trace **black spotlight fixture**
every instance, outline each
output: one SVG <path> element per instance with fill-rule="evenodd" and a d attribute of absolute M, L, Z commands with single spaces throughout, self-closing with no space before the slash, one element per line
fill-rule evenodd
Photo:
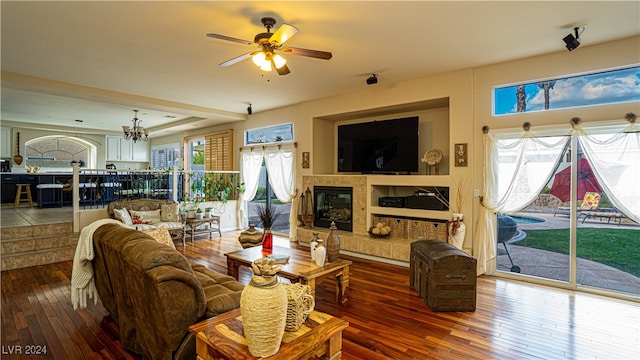
<path fill-rule="evenodd" d="M 250 102 L 248 108 L 247 106 L 247 111 L 248 115 L 252 115 L 252 105 Z"/>
<path fill-rule="evenodd" d="M 580 44 L 579 37 L 579 27 L 574 27 L 575 36 L 571 33 L 564 37 L 563 40 L 566 44 L 566 48 L 570 51 L 572 51 L 577 48 Z"/>
<path fill-rule="evenodd" d="M 368 85 L 377 84 L 378 80 L 378 79 L 376 74 L 372 74 L 366 81 L 366 82 Z"/>

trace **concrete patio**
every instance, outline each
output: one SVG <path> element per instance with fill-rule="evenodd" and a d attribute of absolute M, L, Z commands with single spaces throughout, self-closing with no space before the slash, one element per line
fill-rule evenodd
<path fill-rule="evenodd" d="M 569 281 L 569 256 L 557 253 L 520 246 L 517 242 L 506 243 L 514 263 L 521 268 L 520 274 L 563 281 Z M 576 280 L 579 284 L 613 290 L 640 294 L 640 278 L 625 272 L 600 263 L 578 258 Z M 536 223 L 519 223 L 518 228 L 525 231 L 530 230 L 561 229 L 568 229 L 570 220 L 568 216 L 539 213 L 522 212 L 514 215 L 540 219 L 545 221 Z M 638 238 L 640 241 L 640 225 L 630 222 L 624 222 L 620 225 L 597 220 L 588 220 L 583 224 L 578 220 L 578 228 L 588 228 L 634 229 L 638 231 Z M 512 266 L 502 244 L 498 244 L 497 269 L 501 271 L 509 272 Z"/>

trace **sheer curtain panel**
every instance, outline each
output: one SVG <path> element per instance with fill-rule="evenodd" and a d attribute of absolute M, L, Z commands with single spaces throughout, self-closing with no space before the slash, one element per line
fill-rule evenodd
<path fill-rule="evenodd" d="M 247 203 L 255 197 L 258 187 L 263 158 L 263 152 L 262 148 L 258 149 L 245 149 L 241 151 L 242 159 L 242 181 L 245 185 L 245 190 L 239 202 L 238 221 L 242 228 L 246 228 L 248 226 L 248 222 L 246 214 L 247 208 Z"/>
<path fill-rule="evenodd" d="M 638 186 L 640 179 L 640 126 L 633 124 L 622 133 L 603 135 L 587 135 L 583 132 L 579 135 L 578 139 L 583 150 L 599 183 L 612 204 L 625 215 L 637 223 L 640 223 L 640 191 Z"/>
<path fill-rule="evenodd" d="M 281 145 L 265 148 L 265 163 L 269 177 L 269 182 L 276 196 L 281 202 L 286 203 L 292 202 L 296 195 L 295 182 L 295 172 L 296 148 L 292 143 L 285 145 Z M 295 211 L 290 211 L 289 224 L 295 224 L 297 215 Z M 290 237 L 292 234 L 294 227 L 290 227 Z"/>
<path fill-rule="evenodd" d="M 487 270 L 487 263 L 495 257 L 497 233 L 496 218 L 496 213 L 511 213 L 519 211 L 535 200 L 540 192 L 550 179 L 569 140 L 568 136 L 537 138 L 530 131 L 526 131 L 520 139 L 505 139 L 499 140 L 490 134 L 484 134 L 483 140 L 484 146 L 484 195 L 479 216 L 473 251 L 478 261 L 477 275 L 484 274 Z"/>

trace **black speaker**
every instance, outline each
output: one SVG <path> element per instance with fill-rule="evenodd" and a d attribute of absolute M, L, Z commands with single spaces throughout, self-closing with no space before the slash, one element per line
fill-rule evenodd
<path fill-rule="evenodd" d="M 436 210 L 441 211 L 448 210 L 448 207 L 441 202 L 434 196 L 414 196 L 405 197 L 405 206 L 406 208 L 426 210 Z"/>
<path fill-rule="evenodd" d="M 382 207 L 390 207 L 401 208 L 405 207 L 405 198 L 401 197 L 382 197 L 380 198 L 379 199 L 379 206 Z"/>

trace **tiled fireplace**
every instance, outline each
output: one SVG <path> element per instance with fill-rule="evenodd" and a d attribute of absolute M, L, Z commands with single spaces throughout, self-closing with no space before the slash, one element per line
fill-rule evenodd
<path fill-rule="evenodd" d="M 337 229 L 352 232 L 352 205 L 353 187 L 323 186 L 314 186 L 314 200 L 315 214 L 314 226 L 328 229 L 333 221 L 336 225 Z"/>

